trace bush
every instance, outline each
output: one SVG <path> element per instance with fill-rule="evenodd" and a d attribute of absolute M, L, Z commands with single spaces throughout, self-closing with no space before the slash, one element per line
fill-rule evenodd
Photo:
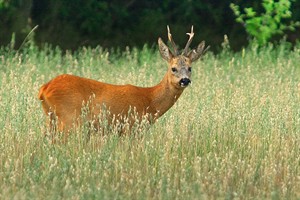
<path fill-rule="evenodd" d="M 265 45 L 273 36 L 277 34 L 281 35 L 284 34 L 284 31 L 289 30 L 294 31 L 296 27 L 300 25 L 300 22 L 295 22 L 291 21 L 289 24 L 288 20 L 292 18 L 291 5 L 291 1 L 287 0 L 280 0 L 276 2 L 273 0 L 263 0 L 262 5 L 265 11 L 259 15 L 254 10 L 254 8 L 250 7 L 244 9 L 244 13 L 241 13 L 239 6 L 232 3 L 230 6 L 234 13 L 236 17 L 236 21 L 244 25 L 247 33 L 252 37 L 256 39 L 260 45 Z"/>

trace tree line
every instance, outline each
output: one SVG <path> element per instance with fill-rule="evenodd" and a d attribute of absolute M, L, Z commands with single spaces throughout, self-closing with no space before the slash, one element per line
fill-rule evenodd
<path fill-rule="evenodd" d="M 185 33 L 190 30 L 191 25 L 194 25 L 195 38 L 196 42 L 204 40 L 211 45 L 213 50 L 218 50 L 223 42 L 225 33 L 228 36 L 231 48 L 237 50 L 246 45 L 248 36 L 243 25 L 236 22 L 235 17 L 229 5 L 232 3 L 240 5 L 240 7 L 252 7 L 258 11 L 262 11 L 261 1 L 225 0 L 154 0 L 150 1 L 132 0 L 75 0 L 71 1 L 65 0 L 0 0 L 0 46 L 7 45 L 15 38 L 15 49 L 19 47 L 30 32 L 36 44 L 40 46 L 46 43 L 61 47 L 63 49 L 76 49 L 81 46 L 93 46 L 100 45 L 106 48 L 132 46 L 142 47 L 146 43 L 151 46 L 156 44 L 157 38 L 162 37 L 165 41 L 167 38 L 166 26 L 169 25 L 173 34 L 174 39 L 182 48 L 187 40 Z M 296 20 L 300 21 L 300 1 L 292 1 L 291 11 L 293 14 L 292 20 Z M 299 28 L 294 32 L 286 31 L 287 39 L 293 42 L 299 38 Z M 31 31 L 37 24 L 39 27 L 32 33 Z"/>

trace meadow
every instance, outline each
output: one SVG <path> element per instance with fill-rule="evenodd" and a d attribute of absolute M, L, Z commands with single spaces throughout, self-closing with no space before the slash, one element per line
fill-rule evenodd
<path fill-rule="evenodd" d="M 46 117 L 37 96 L 40 86 L 59 74 L 68 73 L 116 84 L 132 84 L 140 86 L 153 86 L 161 80 L 167 69 L 167 64 L 160 56 L 157 49 L 146 46 L 140 50 L 134 48 L 123 51 L 107 51 L 101 48 L 83 48 L 75 52 L 63 52 L 58 48 L 48 46 L 42 49 L 30 45 L 17 52 L 5 47 L 0 48 L 0 199 L 300 199 L 300 45 L 289 51 L 288 45 L 283 43 L 275 47 L 271 45 L 259 49 L 255 44 L 234 54 L 226 45 L 218 56 L 210 52 L 200 61 L 193 64 L 192 85 L 187 88 L 174 106 L 148 130 L 142 130 L 136 135 L 120 137 L 113 133 L 104 135 L 93 134 L 88 142 L 84 138 L 84 130 L 75 131 L 66 144 L 52 144 L 44 137 Z"/>

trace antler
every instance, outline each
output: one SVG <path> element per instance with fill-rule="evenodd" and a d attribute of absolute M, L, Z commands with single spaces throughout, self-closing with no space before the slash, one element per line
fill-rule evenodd
<path fill-rule="evenodd" d="M 191 29 L 191 33 L 187 33 L 185 34 L 189 35 L 189 39 L 187 43 L 183 52 L 183 55 L 187 55 L 188 53 L 188 49 L 191 43 L 194 36 L 193 27 L 192 25 Z"/>
<path fill-rule="evenodd" d="M 168 34 L 168 38 L 172 45 L 174 50 L 174 54 L 177 55 L 178 55 L 178 50 L 176 45 L 174 41 L 170 32 L 169 26 L 167 25 Z"/>

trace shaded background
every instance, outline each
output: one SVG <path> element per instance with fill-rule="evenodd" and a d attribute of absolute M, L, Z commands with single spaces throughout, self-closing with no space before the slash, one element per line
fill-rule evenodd
<path fill-rule="evenodd" d="M 157 38 L 162 37 L 165 41 L 167 38 L 166 25 L 170 25 L 176 44 L 177 42 L 182 48 L 187 40 L 185 33 L 190 30 L 191 25 L 194 25 L 195 37 L 195 43 L 204 40 L 209 44 L 214 51 L 218 51 L 225 35 L 227 33 L 232 50 L 238 50 L 243 46 L 247 45 L 247 35 L 242 25 L 235 22 L 235 18 L 229 6 L 231 2 L 239 5 L 243 8 L 252 6 L 257 11 L 262 11 L 261 1 L 229 0 L 154 0 L 150 1 L 140 0 L 30 0 L 4 0 L 0 8 L 0 45 L 6 45 L 10 43 L 12 37 L 12 33 L 15 33 L 16 43 L 15 48 L 18 48 L 26 36 L 35 25 L 39 25 L 38 29 L 34 31 L 34 39 L 37 45 L 41 46 L 46 43 L 58 46 L 63 49 L 70 49 L 74 50 L 81 46 L 93 46 L 100 45 L 105 48 L 118 47 L 122 49 L 126 46 L 134 46 L 141 47 L 146 43 L 151 46 L 156 44 Z M 292 3 L 293 20 L 300 20 L 300 1 L 296 1 Z M 294 42 L 299 38 L 299 27 L 294 33 L 286 32 L 288 40 Z"/>

